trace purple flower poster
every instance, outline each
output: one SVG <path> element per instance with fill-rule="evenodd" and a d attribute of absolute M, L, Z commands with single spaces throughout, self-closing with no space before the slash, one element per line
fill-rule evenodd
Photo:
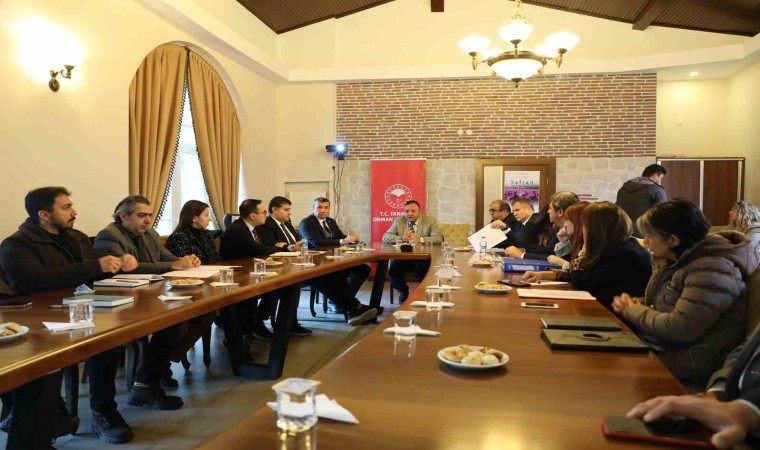
<path fill-rule="evenodd" d="M 535 211 L 539 211 L 540 171 L 504 171 L 504 200 L 510 202 L 516 198 L 525 198 L 530 200 Z"/>

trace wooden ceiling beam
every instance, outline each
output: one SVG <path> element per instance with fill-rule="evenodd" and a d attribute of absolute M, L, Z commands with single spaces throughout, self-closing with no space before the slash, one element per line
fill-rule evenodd
<path fill-rule="evenodd" d="M 444 0 L 431 0 L 431 12 L 444 12 Z"/>
<path fill-rule="evenodd" d="M 633 29 L 643 31 L 653 23 L 657 18 L 674 0 L 650 0 L 648 3 L 639 13 L 633 24 Z"/>

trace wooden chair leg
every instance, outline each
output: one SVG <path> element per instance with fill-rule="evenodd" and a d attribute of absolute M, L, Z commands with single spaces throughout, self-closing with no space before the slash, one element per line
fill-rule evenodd
<path fill-rule="evenodd" d="M 210 367 L 211 361 L 211 328 L 210 325 L 208 329 L 202 336 L 203 360 L 204 364 L 206 368 Z"/>

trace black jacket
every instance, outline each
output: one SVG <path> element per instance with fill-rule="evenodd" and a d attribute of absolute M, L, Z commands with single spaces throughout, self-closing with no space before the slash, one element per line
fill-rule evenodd
<path fill-rule="evenodd" d="M 633 238 L 628 239 L 605 255 L 593 266 L 585 269 L 572 271 L 570 281 L 573 288 L 590 292 L 598 301 L 608 309 L 612 310 L 611 304 L 614 297 L 624 292 L 635 297 L 640 297 L 644 295 L 646 287 L 652 272 L 649 253 Z"/>
<path fill-rule="evenodd" d="M 242 218 L 238 218 L 230 224 L 230 225 L 221 236 L 220 255 L 223 260 L 244 258 L 249 257 L 259 257 L 266 256 L 281 250 L 273 245 L 265 245 L 263 239 L 259 233 L 259 237 L 262 243 L 257 243 L 247 225 Z M 257 234 L 260 231 L 256 228 Z"/>
<path fill-rule="evenodd" d="M 310 247 L 318 247 L 335 246 L 340 245 L 340 241 L 347 236 L 339 229 L 337 222 L 328 216 L 325 220 L 332 233 L 332 238 L 328 237 L 319 220 L 313 213 L 302 220 L 299 225 L 300 235 L 307 240 Z"/>
<path fill-rule="evenodd" d="M 643 235 L 638 229 L 636 225 L 636 220 L 653 205 L 667 200 L 667 196 L 664 188 L 650 179 L 642 177 L 638 177 L 624 183 L 622 187 L 618 190 L 616 204 L 626 212 L 633 222 L 634 235 L 641 238 Z"/>
<path fill-rule="evenodd" d="M 0 274 L 15 295 L 21 295 L 72 287 L 93 281 L 102 275 L 98 258 L 105 256 L 96 251 L 88 236 L 78 230 L 70 229 L 61 231 L 58 240 L 54 239 L 38 225 L 27 219 L 14 234 L 4 240 L 0 246 Z"/>
<path fill-rule="evenodd" d="M 273 245 L 279 242 L 283 242 L 287 243 L 289 242 L 284 233 L 271 216 L 268 216 L 264 224 L 255 228 L 263 244 L 274 246 Z M 285 225 L 295 238 L 297 243 L 300 239 L 300 234 L 293 228 L 292 224 L 289 220 Z"/>

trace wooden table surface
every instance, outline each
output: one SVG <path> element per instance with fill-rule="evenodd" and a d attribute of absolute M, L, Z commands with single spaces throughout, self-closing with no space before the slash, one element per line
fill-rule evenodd
<path fill-rule="evenodd" d="M 443 332 L 439 337 L 418 336 L 412 350 L 382 331 L 393 323 L 382 323 L 365 338 L 311 377 L 322 382 L 317 391 L 335 399 L 357 417 L 361 424 L 354 425 L 321 419 L 313 433 L 300 436 L 301 440 L 312 437 L 320 449 L 558 449 L 653 448 L 647 444 L 605 438 L 601 431 L 601 420 L 604 415 L 621 415 L 638 402 L 658 395 L 686 393 L 680 385 L 654 355 L 581 351 L 552 351 L 540 338 L 540 317 L 552 315 L 612 316 L 596 301 L 557 300 L 560 310 L 522 309 L 515 290 L 509 294 L 480 294 L 473 287 L 479 280 L 494 281 L 504 277 L 500 269 L 471 268 L 466 264 L 472 253 L 457 253 L 455 261 L 463 277 L 454 279 L 453 284 L 462 288 L 454 293 L 455 308 L 438 313 L 408 306 L 412 301 L 423 299 L 423 290 L 418 288 L 401 308 L 417 310 L 419 326 Z M 312 448 L 292 437 L 282 440 L 275 426 L 276 414 L 265 407 L 199 447 L 206 449 L 241 449 Z M 470 372 L 453 369 L 440 362 L 435 355 L 441 348 L 460 344 L 482 345 L 505 351 L 511 359 L 505 368 L 483 372 Z M 435 268 L 431 269 L 422 285 L 433 285 Z M 439 252 L 433 251 L 433 262 L 437 262 Z"/>
<path fill-rule="evenodd" d="M 4 392 L 53 371 L 84 360 L 93 355 L 189 319 L 251 297 L 328 273 L 359 264 L 392 258 L 425 259 L 429 257 L 425 248 L 417 248 L 411 253 L 399 253 L 393 246 L 374 244 L 373 251 L 360 255 L 350 254 L 339 260 L 326 259 L 327 254 L 314 256 L 315 267 L 307 268 L 292 265 L 294 258 L 274 258 L 284 261 L 284 265 L 266 269 L 281 275 L 264 279 L 250 275 L 252 262 L 250 258 L 219 263 L 219 265 L 238 265 L 243 267 L 235 271 L 235 281 L 239 283 L 239 287 L 215 288 L 209 282 L 218 281 L 218 277 L 207 278 L 201 287 L 182 289 L 169 289 L 164 281 L 132 289 L 97 287 L 97 294 L 131 295 L 135 297 L 135 303 L 111 308 L 95 308 L 95 328 L 53 334 L 43 327 L 42 321 L 68 322 L 68 309 L 49 309 L 50 305 L 61 304 L 63 297 L 73 296 L 73 288 L 20 297 L 32 301 L 34 305 L 28 309 L 0 309 L 0 323 L 13 321 L 30 328 L 29 333 L 14 340 L 0 341 L 0 392 Z M 193 300 L 180 302 L 163 302 L 157 299 L 158 295 L 193 295 Z"/>

